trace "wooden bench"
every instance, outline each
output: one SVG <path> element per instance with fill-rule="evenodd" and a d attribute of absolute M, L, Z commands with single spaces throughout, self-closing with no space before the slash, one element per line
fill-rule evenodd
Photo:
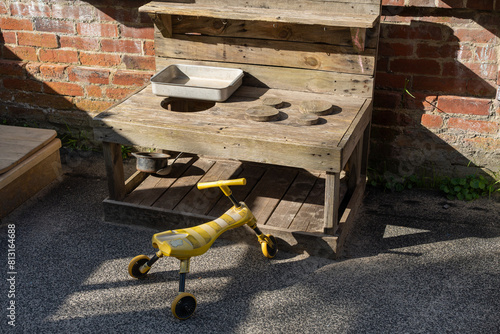
<path fill-rule="evenodd" d="M 140 8 L 142 12 L 148 13 L 156 25 L 155 40 L 156 63 L 158 71 L 171 64 L 188 64 L 238 68 L 244 71 L 243 85 L 224 103 L 189 102 L 193 111 L 177 110 L 171 102 L 153 94 L 150 85 L 94 118 L 94 134 L 103 142 L 107 166 L 110 198 L 105 201 L 106 220 L 138 222 L 145 212 L 161 221 L 155 226 L 171 228 L 168 224 L 186 223 L 190 219 L 212 218 L 213 209 L 188 211 L 195 197 L 182 197 L 172 208 L 160 207 L 161 197 L 175 187 L 194 188 L 193 175 L 179 172 L 178 178 L 168 181 L 138 173 L 125 182 L 119 145 L 134 145 L 189 153 L 202 157 L 197 163 L 205 176 L 221 174 L 220 168 L 228 168 L 230 177 L 253 168 L 265 170 L 247 195 L 255 199 L 252 212 L 265 212 L 259 222 L 294 248 L 324 254 L 325 250 L 312 245 L 314 238 L 321 238 L 331 254 L 340 254 L 343 242 L 352 224 L 354 214 L 361 201 L 365 185 L 381 4 L 379 0 L 317 0 L 295 1 L 282 0 L 270 2 L 234 0 L 225 4 L 215 0 L 198 0 L 194 3 L 183 1 L 154 1 Z M 278 98 L 284 102 L 278 122 L 255 122 L 244 117 L 249 108 L 261 105 L 266 98 Z M 330 103 L 333 107 L 331 114 L 319 116 L 319 124 L 306 126 L 300 122 L 302 103 L 312 100 Z M 284 190 L 275 194 L 271 202 L 265 199 L 278 178 L 265 175 L 289 176 L 282 181 Z M 147 205 L 139 198 L 158 193 L 158 197 Z M 300 194 L 304 182 L 311 185 L 304 195 Z M 324 193 L 319 203 L 317 191 Z M 281 165 L 287 172 L 275 171 Z M 227 159 L 240 162 L 233 166 Z M 316 193 L 314 201 L 308 197 Z"/>
<path fill-rule="evenodd" d="M 55 179 L 62 173 L 59 151 L 61 144 L 60 140 L 56 138 L 56 132 L 52 130 L 41 129 L 0 125 L 0 218 L 5 216 Z"/>

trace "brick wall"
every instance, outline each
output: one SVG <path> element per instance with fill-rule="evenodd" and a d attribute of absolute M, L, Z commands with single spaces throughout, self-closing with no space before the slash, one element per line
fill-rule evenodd
<path fill-rule="evenodd" d="M 478 172 L 470 166 L 484 167 L 495 172 L 500 170 L 500 103 L 497 98 L 500 81 L 500 0 L 383 0 L 383 13 L 375 95 L 375 107 L 372 132 L 371 166 L 380 171 L 388 171 L 401 175 L 430 173 L 463 175 Z"/>
<path fill-rule="evenodd" d="M 423 169 L 445 174 L 462 172 L 471 160 L 475 165 L 496 171 L 500 169 L 499 101 L 495 98 L 500 82 L 500 15 L 500 0 L 384 0 L 372 133 L 371 167 L 383 171 L 387 170 L 402 175 L 421 173 Z M 153 34 L 153 27 L 149 18 L 139 14 L 137 9 L 148 0 L 84 0 L 77 1 L 55 0 L 48 1 L 4 0 L 0 4 L 0 120 L 7 119 L 61 130 L 69 127 L 90 129 L 90 121 L 93 116 L 125 97 L 149 80 L 155 69 Z"/>
<path fill-rule="evenodd" d="M 67 127 L 90 129 L 90 121 L 92 117 L 132 93 L 149 80 L 155 69 L 153 27 L 149 16 L 139 14 L 137 8 L 148 1 L 124 0 L 120 1 L 106 0 L 69 1 L 57 0 L 49 1 L 3 0 L 0 5 L 0 119 L 48 127 L 53 127 L 63 130 Z"/>

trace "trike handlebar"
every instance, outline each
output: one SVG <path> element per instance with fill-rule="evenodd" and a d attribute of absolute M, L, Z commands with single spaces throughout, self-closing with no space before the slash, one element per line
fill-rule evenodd
<path fill-rule="evenodd" d="M 228 186 L 245 185 L 246 185 L 246 179 L 244 178 L 240 178 L 238 179 L 226 180 L 222 180 L 210 182 L 206 182 L 198 183 L 197 186 L 198 189 L 203 189 L 215 187 L 220 187 L 223 192 L 227 196 L 231 195 L 231 192 Z"/>

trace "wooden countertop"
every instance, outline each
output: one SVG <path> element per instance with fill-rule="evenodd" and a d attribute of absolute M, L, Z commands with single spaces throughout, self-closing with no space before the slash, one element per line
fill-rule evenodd
<path fill-rule="evenodd" d="M 338 172 L 342 169 L 345 158 L 343 152 L 367 125 L 371 117 L 371 99 L 347 97 L 323 94 L 241 86 L 227 101 L 208 105 L 204 102 L 202 106 L 205 110 L 184 112 L 168 110 L 161 106 L 165 98 L 153 94 L 149 85 L 119 104 L 100 114 L 94 118 L 94 130 L 97 140 L 132 145 L 151 147 L 251 161 Z M 245 119 L 245 113 L 248 108 L 262 104 L 262 100 L 268 97 L 277 97 L 284 101 L 285 105 L 280 111 L 280 120 L 267 122 L 258 122 Z M 298 119 L 302 114 L 297 106 L 305 100 L 323 100 L 332 103 L 334 107 L 332 115 L 320 116 L 320 124 L 307 126 L 299 124 Z"/>

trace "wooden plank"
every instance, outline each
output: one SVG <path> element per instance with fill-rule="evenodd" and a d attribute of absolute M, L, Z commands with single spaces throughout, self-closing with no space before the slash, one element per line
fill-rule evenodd
<path fill-rule="evenodd" d="M 294 220 L 297 214 L 310 193 L 320 173 L 312 173 L 304 171 L 300 171 L 295 179 L 271 216 L 268 220 L 266 225 L 270 225 L 283 228 L 288 228 Z"/>
<path fill-rule="evenodd" d="M 0 125 L 0 152 L 2 152 L 0 159 L 0 174 L 4 173 L 14 167 L 52 141 L 56 136 L 56 132 L 53 130 Z"/>
<path fill-rule="evenodd" d="M 294 218 L 289 225 L 287 229 L 313 232 L 322 232 L 323 221 L 324 217 L 324 205 L 325 183 L 325 178 L 324 173 L 317 177 L 313 186 L 307 197 Z"/>
<path fill-rule="evenodd" d="M 206 215 L 213 207 L 223 195 L 223 194 L 219 188 L 211 188 L 203 190 L 199 190 L 195 186 L 182 200 L 174 209 L 174 210 L 182 212 L 187 212 Z M 233 175 L 239 173 L 241 162 L 237 161 L 222 161 L 218 160 L 210 169 L 198 182 L 208 182 L 229 179 Z"/>
<path fill-rule="evenodd" d="M 127 194 L 131 192 L 148 177 L 149 173 L 142 172 L 140 171 L 136 171 L 135 173 L 128 178 L 125 182 L 125 190 Z"/>
<path fill-rule="evenodd" d="M 324 219 L 324 233 L 333 235 L 337 232 L 339 220 L 340 194 L 340 173 L 332 173 L 326 172 L 325 191 L 325 197 L 324 206 L 325 210 Z"/>
<path fill-rule="evenodd" d="M 355 74 L 374 75 L 375 66 L 375 51 L 367 48 L 362 54 L 355 54 L 353 49 L 349 54 L 349 49 L 332 45 L 322 44 L 315 44 L 281 41 L 273 41 L 258 39 L 245 39 L 217 37 L 174 35 L 174 38 L 155 39 L 155 51 L 158 56 L 199 60 L 216 61 L 286 67 L 309 69 Z"/>
<path fill-rule="evenodd" d="M 103 151 L 106 170 L 107 176 L 108 186 L 110 198 L 114 200 L 122 200 L 126 195 L 125 183 L 123 165 L 122 154 L 121 149 L 121 145 L 114 142 L 109 142 L 103 141 Z"/>
<path fill-rule="evenodd" d="M 21 162 L 4 174 L 0 175 L 0 218 L 4 217 L 43 188 L 61 175 L 62 171 L 60 159 L 59 150 L 61 143 L 59 139 L 55 138 L 43 147 L 39 149 L 26 159 Z"/>
<path fill-rule="evenodd" d="M 171 34 L 183 34 L 194 35 L 199 34 L 209 36 L 262 39 L 288 41 L 310 43 L 323 43 L 335 45 L 352 46 L 351 28 L 343 27 L 330 27 L 318 25 L 291 24 L 283 23 L 254 21 L 232 20 L 222 19 L 207 17 L 183 16 L 172 16 L 172 30 Z M 371 49 L 376 47 L 376 43 L 372 43 L 366 46 Z M 167 37 L 163 31 L 159 27 L 159 31 L 163 37 Z"/>
<path fill-rule="evenodd" d="M 340 94 L 348 96 L 357 96 L 365 98 L 372 98 L 373 94 L 373 77 L 366 75 L 357 75 L 334 72 L 318 71 L 306 69 L 272 67 L 266 66 L 246 64 L 218 62 L 194 60 L 180 59 L 177 57 L 171 59 L 159 56 L 155 58 L 158 71 L 172 64 L 188 64 L 235 68 L 240 68 L 245 72 L 244 85 L 249 86 L 307 92 L 333 94 Z"/>
<path fill-rule="evenodd" d="M 251 209 L 260 226 L 266 224 L 268 219 L 271 215 L 299 171 L 296 169 L 273 166 L 268 169 L 259 182 L 245 200 L 245 202 Z"/>
<path fill-rule="evenodd" d="M 213 17 L 213 18 L 272 22 L 313 24 L 329 26 L 349 27 L 372 28 L 379 14 L 380 9 L 380 5 L 363 4 L 359 6 L 343 3 L 337 3 L 337 7 L 333 2 L 323 5 L 319 2 L 310 1 L 306 3 L 297 4 L 293 2 L 282 3 L 281 8 L 276 8 L 280 3 L 279 1 L 272 4 L 275 8 L 263 8 L 260 4 L 258 8 L 245 6 L 241 7 L 233 5 L 231 6 L 223 6 L 211 4 L 202 4 L 197 1 L 196 4 L 152 2 L 139 8 L 139 11 L 154 14 L 183 15 L 190 16 Z M 305 11 L 300 5 L 307 5 Z M 325 15 L 325 10 L 328 10 L 329 15 Z"/>
<path fill-rule="evenodd" d="M 210 169 L 215 163 L 215 161 L 206 159 L 198 159 L 188 168 L 181 178 L 177 179 L 167 191 L 165 191 L 161 197 L 157 201 L 153 203 L 153 206 L 172 210 L 196 184 Z"/>
<path fill-rule="evenodd" d="M 239 178 L 241 177 L 246 179 L 246 185 L 244 186 L 235 187 L 231 188 L 233 195 L 237 201 L 243 201 L 248 195 L 261 178 L 264 173 L 265 173 L 266 169 L 265 165 L 255 164 L 246 162 L 242 164 L 241 168 L 241 172 L 232 176 L 232 178 Z M 208 214 L 210 216 L 214 217 L 218 217 L 228 210 L 232 205 L 228 199 L 223 195 Z"/>
<path fill-rule="evenodd" d="M 125 202 L 139 204 L 149 206 L 153 204 L 175 181 L 179 177 L 183 174 L 188 167 L 196 160 L 192 157 L 181 157 L 173 164 L 171 173 L 163 177 L 151 175 L 143 182 L 130 194 L 124 199 Z"/>
<path fill-rule="evenodd" d="M 354 149 L 363 135 L 367 126 L 370 124 L 372 111 L 373 102 L 371 99 L 367 99 L 364 104 L 361 108 L 358 114 L 349 127 L 345 133 L 341 141 L 339 142 L 338 147 L 342 149 L 342 160 L 341 164 L 342 168 L 344 167 L 351 155 Z"/>

